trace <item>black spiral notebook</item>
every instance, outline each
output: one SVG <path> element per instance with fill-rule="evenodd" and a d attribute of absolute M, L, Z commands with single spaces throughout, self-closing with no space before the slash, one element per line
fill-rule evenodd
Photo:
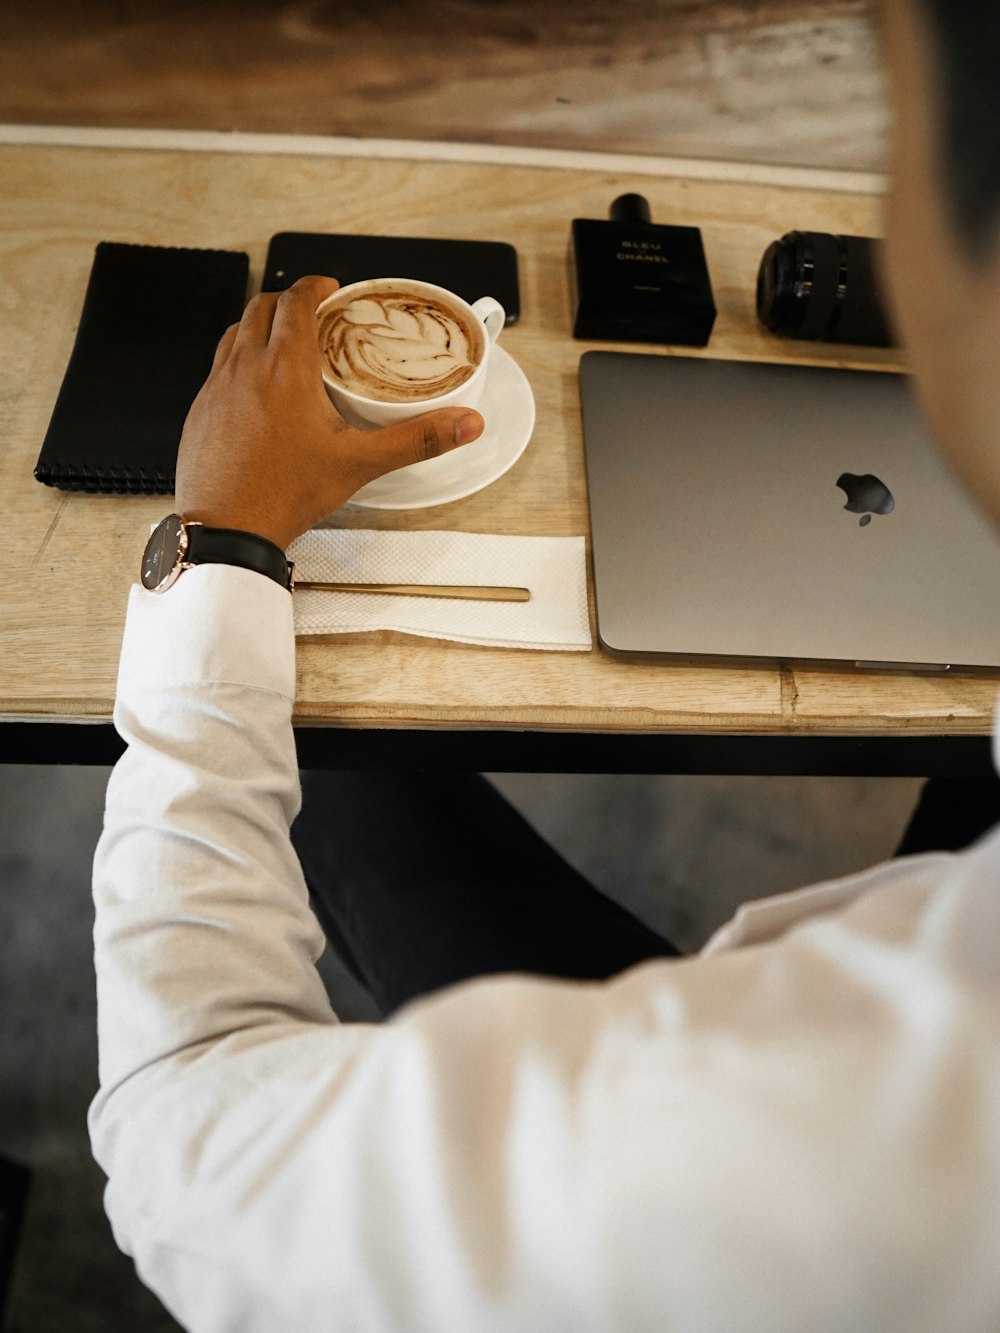
<path fill-rule="evenodd" d="M 174 488 L 177 450 L 185 418 L 209 372 L 220 336 L 243 314 L 250 264 L 246 253 L 103 242 L 97 245 L 73 349 L 33 474 L 39 482 L 65 490 L 104 493 L 170 493 Z"/>

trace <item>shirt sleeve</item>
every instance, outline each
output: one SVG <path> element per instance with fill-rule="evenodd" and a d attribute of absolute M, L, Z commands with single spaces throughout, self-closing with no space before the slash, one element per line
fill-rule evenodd
<path fill-rule="evenodd" d="M 299 801 L 290 719 L 295 680 L 291 598 L 274 583 L 241 569 L 202 566 L 161 597 L 135 588 L 128 610 L 115 720 L 129 747 L 113 773 L 94 874 L 101 1086 L 89 1114 L 94 1153 L 109 1177 L 105 1203 L 119 1244 L 184 1327 L 209 1333 L 333 1330 L 656 1330 L 971 1329 L 1000 1327 L 1000 1061 L 997 1019 L 1000 980 L 1000 844 L 994 835 L 965 857 L 915 857 L 810 893 L 808 915 L 783 905 L 698 958 L 650 962 L 602 985 L 513 976 L 473 981 L 412 1004 L 386 1025 L 338 1024 L 313 964 L 323 943 L 287 833 Z"/>

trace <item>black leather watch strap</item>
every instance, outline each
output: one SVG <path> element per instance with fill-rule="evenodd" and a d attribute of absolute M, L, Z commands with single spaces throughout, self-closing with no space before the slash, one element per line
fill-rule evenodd
<path fill-rule="evenodd" d="M 246 568 L 268 576 L 287 589 L 292 587 L 292 567 L 281 548 L 262 536 L 239 530 L 207 527 L 197 523 L 185 524 L 188 535 L 188 546 L 184 556 L 184 564 L 222 563 Z"/>

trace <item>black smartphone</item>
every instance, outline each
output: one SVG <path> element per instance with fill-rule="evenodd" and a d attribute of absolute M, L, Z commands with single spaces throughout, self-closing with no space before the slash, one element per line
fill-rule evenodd
<path fill-rule="evenodd" d="M 520 313 L 517 255 L 513 246 L 504 242 L 317 233 L 281 232 L 270 238 L 261 291 L 281 291 L 303 276 L 314 273 L 334 277 L 344 286 L 354 282 L 381 277 L 406 277 L 433 283 L 456 293 L 470 304 L 486 294 L 495 298 L 504 308 L 507 326 L 516 322 Z"/>

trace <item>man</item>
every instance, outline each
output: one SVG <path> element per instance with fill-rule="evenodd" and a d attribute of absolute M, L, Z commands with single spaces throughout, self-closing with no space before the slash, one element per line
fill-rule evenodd
<path fill-rule="evenodd" d="M 670 948 L 635 936 L 631 956 L 651 959 L 598 984 L 524 974 L 486 977 L 429 994 L 381 1025 L 337 1025 L 313 965 L 323 945 L 288 831 L 299 797 L 289 720 L 294 679 L 291 601 L 279 578 L 211 563 L 185 572 L 166 593 L 132 592 L 115 719 L 130 748 L 113 775 L 95 873 L 101 1088 L 90 1113 L 94 1152 L 109 1176 L 107 1207 L 117 1239 L 164 1302 L 190 1329 L 296 1332 L 318 1329 L 511 1330 L 996 1330 L 1000 1321 L 1000 829 L 962 853 L 907 856 L 858 876 L 744 907 L 697 958 L 654 957 Z M 1000 182 L 995 107 L 1000 48 L 998 11 L 917 0 L 888 0 L 884 14 L 898 123 L 888 245 L 896 310 L 944 454 L 1000 526 Z M 181 515 L 284 545 L 373 474 L 477 433 L 477 414 L 443 413 L 381 436 L 379 463 L 331 413 L 310 353 L 315 306 L 332 284 L 310 278 L 280 297 L 258 297 L 225 339 L 184 432 L 176 498 Z M 364 934 L 350 911 L 330 926 L 349 954 Z M 420 893 L 384 931 L 419 931 Z M 453 908 L 469 917 L 482 889 L 471 880 Z M 633 923 L 610 909 L 608 935 L 627 937 Z M 390 844 L 397 832 L 389 817 L 371 841 Z M 338 896 L 313 878 L 318 905 Z"/>

